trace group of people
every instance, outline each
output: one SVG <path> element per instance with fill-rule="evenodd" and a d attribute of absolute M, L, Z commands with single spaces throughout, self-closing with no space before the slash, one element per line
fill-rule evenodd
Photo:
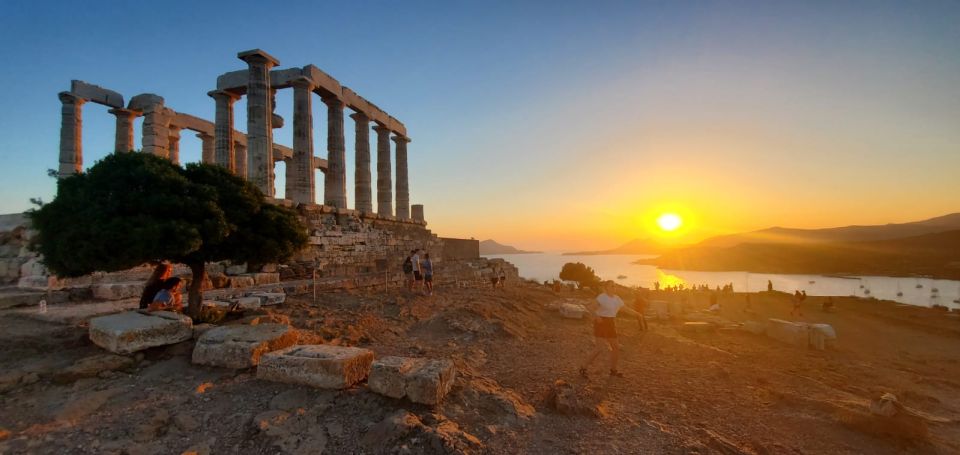
<path fill-rule="evenodd" d="M 506 274 L 503 268 L 494 268 L 491 274 L 491 278 L 490 279 L 493 289 L 504 289 L 506 281 Z"/>
<path fill-rule="evenodd" d="M 155 269 L 145 286 L 140 299 L 139 308 L 151 311 L 166 311 L 183 312 L 183 306 L 181 290 L 183 283 L 179 277 L 171 277 L 173 268 L 169 263 L 161 263 Z"/>
<path fill-rule="evenodd" d="M 402 266 L 405 277 L 407 290 L 411 292 L 417 291 L 421 291 L 426 295 L 433 295 L 433 265 L 429 253 L 425 253 L 422 249 L 413 249 L 405 259 Z"/>

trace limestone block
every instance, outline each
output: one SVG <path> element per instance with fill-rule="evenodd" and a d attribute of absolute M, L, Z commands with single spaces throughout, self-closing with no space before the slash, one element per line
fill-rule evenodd
<path fill-rule="evenodd" d="M 95 284 L 90 287 L 94 298 L 104 300 L 118 300 L 130 298 L 139 297 L 143 290 L 143 283 L 139 282 L 126 282 L 122 283 L 105 283 Z"/>
<path fill-rule="evenodd" d="M 371 370 L 368 384 L 371 390 L 386 396 L 401 398 L 405 396 L 414 402 L 426 404 L 438 404 L 452 387 L 456 372 L 452 361 L 445 359 L 433 359 L 394 357 L 385 357 L 375 361 Z"/>
<path fill-rule="evenodd" d="M 249 274 L 253 277 L 255 285 L 272 284 L 279 282 L 279 273 L 273 272 L 261 272 Z"/>
<path fill-rule="evenodd" d="M 258 365 L 263 354 L 294 345 L 297 341 L 298 337 L 297 331 L 285 324 L 269 324 L 223 326 L 212 329 L 203 334 L 198 340 L 193 352 L 192 363 L 240 369 L 252 367 Z"/>
<path fill-rule="evenodd" d="M 560 313 L 563 317 L 567 318 L 576 319 L 582 319 L 587 313 L 586 308 L 582 305 L 570 303 L 563 303 L 560 307 Z"/>
<path fill-rule="evenodd" d="M 286 294 L 282 292 L 257 292 L 249 295 L 249 298 L 255 298 L 259 300 L 260 305 L 266 306 L 275 305 L 281 304 L 285 302 Z"/>
<path fill-rule="evenodd" d="M 19 278 L 17 285 L 18 288 L 29 289 L 48 289 L 55 286 L 56 281 L 55 278 L 46 276 L 27 276 Z"/>
<path fill-rule="evenodd" d="M 669 319 L 669 305 L 667 301 L 659 300 L 653 300 L 649 302 L 648 311 L 652 317 L 659 319 Z"/>
<path fill-rule="evenodd" d="M 263 356 L 257 370 L 257 378 L 271 381 L 300 384 L 314 387 L 340 389 L 349 387 L 361 381 L 369 375 L 374 356 L 373 352 L 367 349 L 327 345 L 300 345 L 265 354 Z"/>
<path fill-rule="evenodd" d="M 232 300 L 233 303 L 236 303 L 239 309 L 248 310 L 254 310 L 259 309 L 262 304 L 262 300 L 258 297 L 252 296 L 247 297 L 240 297 Z"/>
<path fill-rule="evenodd" d="M 820 350 L 824 350 L 832 347 L 835 342 L 837 337 L 835 331 L 831 325 L 819 323 L 817 324 L 809 324 L 810 329 L 809 338 L 809 344 L 815 349 Z"/>
<path fill-rule="evenodd" d="M 236 275 L 243 274 L 247 272 L 247 264 L 240 264 L 238 265 L 233 265 L 226 267 L 225 272 L 228 275 Z"/>
<path fill-rule="evenodd" d="M 255 285 L 255 282 L 252 276 L 246 275 L 239 276 L 231 276 L 230 281 L 231 287 L 240 288 L 251 287 Z"/>
<path fill-rule="evenodd" d="M 777 319 L 769 319 L 769 323 L 767 329 L 767 335 L 779 341 L 800 347 L 807 347 L 809 340 L 809 328 L 807 324 L 788 321 Z"/>
<path fill-rule="evenodd" d="M 71 92 L 78 97 L 100 104 L 106 105 L 115 108 L 124 108 L 124 101 L 122 95 L 114 91 L 81 81 L 77 80 L 71 80 Z"/>
<path fill-rule="evenodd" d="M 178 343 L 190 339 L 192 335 L 192 321 L 189 317 L 182 314 L 164 311 L 151 313 L 135 311 L 125 312 L 91 319 L 89 325 L 89 336 L 92 342 L 99 346 L 112 352 L 122 354 L 135 352 L 151 347 L 160 346 Z"/>

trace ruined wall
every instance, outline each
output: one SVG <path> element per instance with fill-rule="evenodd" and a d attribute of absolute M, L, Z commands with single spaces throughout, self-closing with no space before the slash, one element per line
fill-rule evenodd
<path fill-rule="evenodd" d="M 442 238 L 443 244 L 443 259 L 476 259 L 480 257 L 479 250 L 479 241 L 471 239 Z"/>

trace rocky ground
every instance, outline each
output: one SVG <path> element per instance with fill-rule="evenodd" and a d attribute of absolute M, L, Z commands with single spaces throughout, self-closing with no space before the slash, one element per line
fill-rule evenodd
<path fill-rule="evenodd" d="M 302 341 L 369 347 L 379 356 L 398 355 L 454 359 L 459 371 L 453 390 L 440 406 L 431 407 L 375 395 L 362 385 L 341 392 L 259 381 L 249 372 L 190 365 L 191 342 L 148 350 L 133 356 L 113 356 L 88 342 L 81 307 L 71 307 L 62 319 L 37 314 L 36 309 L 0 311 L 0 453 L 569 453 L 872 453 L 960 453 L 960 321 L 953 313 L 852 298 L 836 299 L 837 311 L 824 314 L 813 297 L 801 321 L 832 323 L 840 336 L 833 351 L 804 350 L 734 328 L 687 334 L 676 321 L 651 321 L 649 333 L 639 334 L 635 320 L 620 319 L 623 379 L 609 377 L 604 363 L 596 362 L 587 379 L 577 375 L 577 365 L 593 347 L 589 322 L 562 318 L 550 305 L 559 298 L 588 298 L 587 294 L 557 293 L 532 285 L 503 290 L 442 288 L 431 298 L 399 291 L 336 293 L 293 297 L 261 318 L 288 322 L 302 330 Z M 788 296 L 777 293 L 752 294 L 752 311 L 745 311 L 742 294 L 723 295 L 721 317 L 732 322 L 790 316 Z M 871 414 L 870 403 L 885 393 L 894 393 L 902 407 L 894 418 Z M 692 317 L 708 304 L 706 293 L 687 295 L 687 308 Z M 663 293 L 652 298 L 681 300 L 679 294 Z"/>

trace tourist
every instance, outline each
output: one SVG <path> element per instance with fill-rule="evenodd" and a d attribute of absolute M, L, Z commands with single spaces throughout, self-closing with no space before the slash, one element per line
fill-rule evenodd
<path fill-rule="evenodd" d="M 642 294 L 638 293 L 637 294 L 634 301 L 634 309 L 638 314 L 638 321 L 640 325 L 640 330 L 644 332 L 648 331 L 648 327 L 647 322 L 645 318 L 645 314 L 649 304 L 646 298 Z"/>
<path fill-rule="evenodd" d="M 160 263 L 155 268 L 152 274 L 146 283 L 140 298 L 139 307 L 141 309 L 146 309 L 154 299 L 155 296 L 162 288 L 164 281 L 171 277 L 172 271 L 172 266 L 167 263 Z"/>
<path fill-rule="evenodd" d="M 595 302 L 591 302 L 589 312 L 593 316 L 594 324 L 595 348 L 587 360 L 578 371 L 582 376 L 586 377 L 588 373 L 588 368 L 605 349 L 604 343 L 611 349 L 610 365 L 610 375 L 614 377 L 623 377 L 623 375 L 617 368 L 619 357 L 619 344 L 617 339 L 616 322 L 617 314 L 622 310 L 635 317 L 640 318 L 640 314 L 633 310 L 624 306 L 623 300 L 614 293 L 615 286 L 613 281 L 605 281 L 603 291 L 596 299 Z"/>
<path fill-rule="evenodd" d="M 415 250 L 411 250 L 411 251 L 405 259 L 402 265 L 402 269 L 404 274 L 405 280 L 405 284 L 408 291 L 412 291 L 414 280 L 412 257 L 415 253 Z"/>
<path fill-rule="evenodd" d="M 152 303 L 148 307 L 149 311 L 169 311 L 182 312 L 183 308 L 182 301 L 182 296 L 180 292 L 182 281 L 179 277 L 169 278 L 163 282 L 161 290 L 156 293 Z"/>
<path fill-rule="evenodd" d="M 497 289 L 497 288 L 499 284 L 499 273 L 496 267 L 495 266 L 492 270 L 490 279 L 493 289 Z"/>
<path fill-rule="evenodd" d="M 414 281 L 415 279 L 414 287 L 419 291 L 422 286 L 423 278 L 423 273 L 421 265 L 420 253 L 420 249 L 414 250 L 411 258 L 411 262 L 413 269 Z"/>
<path fill-rule="evenodd" d="M 822 310 L 825 312 L 832 312 L 834 308 L 835 305 L 833 300 L 832 297 L 828 297 L 822 304 Z"/>
<path fill-rule="evenodd" d="M 791 299 L 792 305 L 791 312 L 790 310 L 790 315 L 796 314 L 803 317 L 801 303 L 802 305 L 803 298 L 799 290 L 793 294 Z"/>
<path fill-rule="evenodd" d="M 768 280 L 767 287 L 767 291 L 769 292 L 773 292 L 774 288 L 771 280 Z"/>
<path fill-rule="evenodd" d="M 499 270 L 498 277 L 498 283 L 500 288 L 502 289 L 505 287 L 506 279 L 506 275 L 504 270 L 502 266 Z"/>
<path fill-rule="evenodd" d="M 433 291 L 433 266 L 430 257 L 429 253 L 424 255 L 424 259 L 421 265 L 424 277 L 425 295 L 432 295 Z"/>

